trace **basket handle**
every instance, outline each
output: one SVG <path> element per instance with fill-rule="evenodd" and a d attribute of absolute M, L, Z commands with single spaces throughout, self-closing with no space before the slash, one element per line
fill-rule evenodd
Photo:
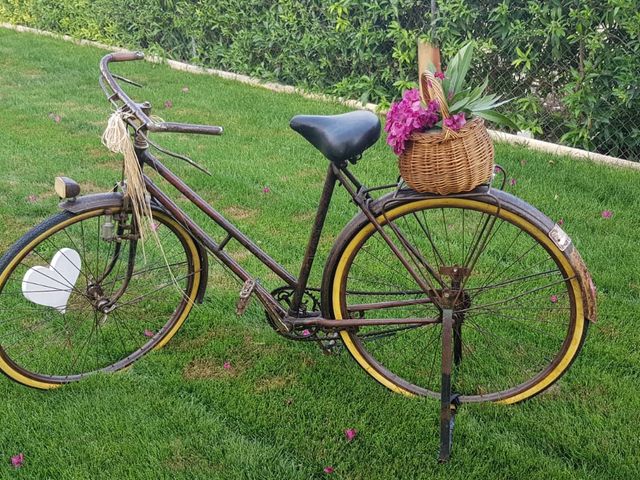
<path fill-rule="evenodd" d="M 435 77 L 433 73 L 426 69 L 422 74 L 420 78 L 422 89 L 423 103 L 428 104 L 430 100 L 437 100 L 443 120 L 450 118 L 450 114 L 446 97 L 443 90 L 440 80 Z M 445 140 L 459 138 L 460 134 L 445 126 L 443 121 L 443 130 L 445 133 Z"/>
<path fill-rule="evenodd" d="M 440 80 L 435 77 L 433 73 L 426 69 L 421 76 L 421 80 L 423 99 L 424 103 L 428 104 L 430 100 L 434 100 L 438 101 L 441 113 L 444 118 L 449 118 L 450 114 L 448 110 L 448 105 Z"/>

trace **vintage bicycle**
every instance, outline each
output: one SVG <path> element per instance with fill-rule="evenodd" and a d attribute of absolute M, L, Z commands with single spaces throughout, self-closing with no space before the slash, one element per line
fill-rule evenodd
<path fill-rule="evenodd" d="M 101 59 L 101 84 L 114 108 L 125 117 L 148 194 L 154 235 L 142 236 L 123 179 L 110 192 L 81 196 L 78 183 L 62 176 L 55 180 L 61 211 L 30 230 L 0 258 L 0 369 L 12 379 L 30 387 L 47 389 L 80 380 L 96 372 L 113 372 L 126 368 L 151 350 L 161 348 L 175 335 L 195 305 L 202 302 L 207 287 L 209 254 L 213 256 L 243 282 L 236 313 L 243 313 L 251 296 L 258 298 L 274 331 L 288 339 L 318 343 L 329 352 L 342 344 L 366 373 L 392 391 L 409 396 L 429 396 L 441 401 L 440 460 L 449 458 L 455 410 L 462 403 L 491 401 L 509 404 L 526 400 L 548 388 L 566 372 L 582 347 L 590 323 L 596 319 L 594 288 L 585 264 L 562 228 L 527 203 L 489 183 L 467 193 L 445 196 L 416 193 L 397 183 L 369 188 L 358 180 L 351 168 L 380 136 L 380 120 L 371 112 L 359 111 L 333 116 L 295 116 L 290 125 L 329 160 L 326 178 L 298 275 L 289 272 L 209 204 L 151 153 L 151 147 L 190 162 L 188 158 L 166 151 L 149 138 L 151 133 L 174 132 L 221 135 L 222 127 L 164 122 L 151 117 L 151 104 L 133 102 L 117 81 L 134 82 L 109 72 L 110 63 L 143 59 L 142 53 L 112 53 Z M 335 184 L 342 185 L 360 210 L 337 238 L 325 263 L 321 285 L 307 284 Z M 143 171 L 151 168 L 227 233 L 218 242 L 194 221 Z M 280 278 L 281 286 L 270 292 L 226 250 L 229 241 L 235 240 Z"/>

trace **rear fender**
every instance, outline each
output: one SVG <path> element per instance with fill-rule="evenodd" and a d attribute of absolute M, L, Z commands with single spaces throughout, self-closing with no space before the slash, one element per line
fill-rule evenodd
<path fill-rule="evenodd" d="M 58 205 L 61 209 L 75 214 L 79 214 L 91 210 L 98 208 L 118 208 L 122 207 L 123 201 L 123 196 L 121 192 L 108 192 L 106 193 L 98 193 L 81 196 L 74 199 L 69 199 L 62 202 Z M 208 281 L 208 256 L 204 247 L 195 238 L 193 239 L 197 249 L 201 266 L 201 280 L 196 298 L 196 303 L 202 304 Z M 153 203 L 153 208 L 162 212 L 170 216 L 161 206 Z"/>
<path fill-rule="evenodd" d="M 585 318 L 594 324 L 597 318 L 596 291 L 594 284 L 585 264 L 570 238 L 556 223 L 534 207 L 521 199 L 501 190 L 493 189 L 489 190 L 486 186 L 482 186 L 469 193 L 449 196 L 449 198 L 461 198 L 474 199 L 493 204 L 527 219 L 547 235 L 550 240 L 561 250 L 565 253 L 567 259 L 575 271 L 582 293 Z M 400 191 L 387 194 L 375 201 L 371 207 L 376 214 L 380 214 L 384 206 L 399 204 L 415 200 L 437 196 L 430 194 L 421 194 L 411 191 Z M 360 212 L 356 217 L 365 215 Z"/>

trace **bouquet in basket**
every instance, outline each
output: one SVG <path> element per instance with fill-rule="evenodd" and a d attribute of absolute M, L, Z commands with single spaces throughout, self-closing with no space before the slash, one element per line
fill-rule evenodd
<path fill-rule="evenodd" d="M 387 116 L 385 128 L 388 134 L 387 142 L 399 157 L 400 170 L 404 180 L 416 191 L 446 194 L 468 191 L 487 181 L 493 173 L 493 145 L 484 126 L 484 119 L 514 128 L 515 124 L 507 117 L 494 110 L 510 100 L 500 100 L 496 94 L 486 94 L 488 79 L 481 85 L 474 87 L 466 85 L 465 79 L 473 57 L 473 43 L 468 43 L 452 58 L 445 72 L 439 71 L 433 63 L 428 64 L 420 76 L 420 89 L 406 90 L 401 100 L 392 104 Z"/>

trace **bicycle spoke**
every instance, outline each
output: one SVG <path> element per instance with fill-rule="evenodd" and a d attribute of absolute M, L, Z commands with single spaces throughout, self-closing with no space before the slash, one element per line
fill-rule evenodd
<path fill-rule="evenodd" d="M 549 365 L 574 356 L 576 351 L 568 351 L 566 337 L 574 333 L 574 297 L 569 294 L 576 274 L 566 273 L 541 241 L 518 223 L 507 220 L 502 207 L 493 206 L 476 210 L 449 205 L 447 198 L 415 201 L 419 206 L 415 211 L 405 207 L 404 214 L 394 216 L 388 227 L 394 230 L 394 241 L 419 276 L 436 284 L 435 277 L 424 267 L 426 263 L 443 278 L 442 295 L 453 290 L 457 293 L 445 303 L 439 295 L 427 295 L 413 286 L 410 293 L 391 285 L 398 274 L 384 266 L 387 257 L 375 250 L 363 253 L 373 243 L 382 251 L 376 231 L 350 250 L 350 263 L 340 279 L 340 315 L 353 318 L 438 318 L 445 306 L 454 311 L 454 350 L 460 354 L 451 371 L 454 391 L 465 401 L 481 401 L 508 398 L 524 391 L 529 397 L 534 391 L 529 387 L 559 369 L 550 369 Z M 366 370 L 371 369 L 402 390 L 438 397 L 440 386 L 440 361 L 442 353 L 442 326 L 431 325 L 437 328 L 398 328 L 391 325 L 369 326 L 346 332 L 353 340 L 347 347 Z M 426 208 L 429 202 L 438 208 Z"/>
<path fill-rule="evenodd" d="M 120 243 L 104 241 L 101 236 L 103 210 L 96 210 L 96 215 L 75 219 L 69 214 L 59 214 L 66 224 L 47 235 L 34 247 L 24 253 L 21 262 L 14 266 L 0 288 L 0 347 L 6 356 L 12 360 L 12 370 L 42 383 L 63 383 L 78 380 L 95 371 L 114 371 L 140 358 L 167 335 L 177 316 L 190 309 L 197 282 L 188 239 L 185 244 L 173 227 L 164 228 L 147 243 L 145 255 L 139 250 L 131 251 L 132 242 L 123 238 Z M 40 305 L 24 297 L 23 286 L 36 295 L 70 295 L 65 305 L 54 306 Z M 63 275 L 60 266 L 50 264 L 55 252 L 61 252 L 59 257 L 69 264 L 70 275 Z M 114 310 L 106 313 L 109 300 L 118 289 L 122 289 L 120 301 Z M 40 276 L 24 281 L 25 273 L 38 265 L 49 268 L 50 272 L 38 270 Z M 123 272 L 132 260 L 131 276 Z M 64 248 L 70 248 L 78 254 L 72 257 Z M 155 332 L 153 336 L 145 335 L 146 330 Z"/>
<path fill-rule="evenodd" d="M 569 281 L 575 278 L 575 276 L 565 279 L 561 279 L 557 281 L 552 282 L 544 286 L 529 290 L 529 291 L 519 294 L 511 298 L 483 305 L 475 305 L 465 309 L 458 310 L 458 312 L 463 313 L 467 312 L 481 308 L 485 308 L 490 306 L 499 305 L 507 303 L 512 302 L 525 296 L 527 296 L 555 285 Z"/>
<path fill-rule="evenodd" d="M 169 282 L 165 284 L 150 292 L 140 296 L 134 299 L 123 303 L 117 304 L 116 308 L 121 308 L 128 305 L 132 305 L 140 302 L 143 298 L 147 298 L 150 295 L 156 294 L 160 291 L 165 289 L 170 286 L 175 286 L 175 282 Z M 180 281 L 193 276 L 195 272 L 176 279 L 176 281 Z"/>

